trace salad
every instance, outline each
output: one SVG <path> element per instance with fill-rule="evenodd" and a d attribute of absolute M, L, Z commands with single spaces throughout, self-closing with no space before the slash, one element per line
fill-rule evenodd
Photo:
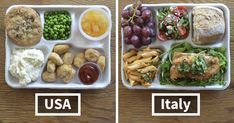
<path fill-rule="evenodd" d="M 158 24 L 159 34 L 158 32 L 157 38 L 162 41 L 171 40 L 171 39 L 178 40 L 187 38 L 187 37 L 189 34 L 189 21 L 187 8 L 183 6 L 178 6 L 176 7 L 165 7 L 161 9 L 159 9 L 157 15 L 159 24 L 158 22 Z"/>

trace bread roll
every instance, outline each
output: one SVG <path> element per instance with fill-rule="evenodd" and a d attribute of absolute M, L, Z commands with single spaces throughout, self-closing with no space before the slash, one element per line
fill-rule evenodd
<path fill-rule="evenodd" d="M 192 15 L 193 13 L 193 41 L 194 43 L 199 45 L 208 44 L 214 43 L 214 42 L 222 40 L 225 32 L 225 24 L 223 12 L 221 9 L 214 7 L 209 7 L 206 6 L 202 7 L 197 7 L 193 8 Z"/>

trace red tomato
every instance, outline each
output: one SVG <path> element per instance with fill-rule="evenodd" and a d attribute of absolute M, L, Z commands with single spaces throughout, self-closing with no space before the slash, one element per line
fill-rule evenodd
<path fill-rule="evenodd" d="M 161 41 L 166 41 L 167 39 L 166 35 L 164 33 L 160 32 L 157 36 L 157 39 Z"/>
<path fill-rule="evenodd" d="M 187 7 L 183 6 L 178 6 L 175 8 L 181 11 L 187 11 Z"/>
<path fill-rule="evenodd" d="M 179 17 L 180 17 L 187 13 L 187 8 L 183 6 L 178 6 L 173 9 L 173 14 Z"/>
<path fill-rule="evenodd" d="M 185 35 L 186 33 L 187 32 L 185 27 L 179 26 L 181 27 L 178 27 L 179 32 L 181 36 Z"/>
<path fill-rule="evenodd" d="M 188 34 L 188 33 L 185 27 L 182 26 L 178 27 L 178 28 L 180 36 L 184 37 L 185 38 Z"/>

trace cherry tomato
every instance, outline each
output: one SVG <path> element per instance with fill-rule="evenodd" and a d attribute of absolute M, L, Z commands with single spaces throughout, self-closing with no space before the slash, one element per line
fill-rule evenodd
<path fill-rule="evenodd" d="M 157 36 L 157 39 L 161 41 L 166 41 L 167 39 L 166 35 L 164 33 L 160 32 Z"/>
<path fill-rule="evenodd" d="M 184 36 L 186 33 L 187 32 L 185 27 L 181 26 L 179 27 L 178 28 L 180 36 Z"/>
<path fill-rule="evenodd" d="M 177 6 L 176 9 L 180 10 L 187 11 L 187 7 L 183 6 Z"/>
<path fill-rule="evenodd" d="M 187 37 L 189 33 L 186 29 L 187 28 L 180 26 L 182 27 L 178 27 L 179 33 L 182 38 L 186 38 Z"/>
<path fill-rule="evenodd" d="M 183 6 L 178 6 L 173 9 L 173 14 L 179 17 L 180 17 L 187 13 L 187 8 Z"/>

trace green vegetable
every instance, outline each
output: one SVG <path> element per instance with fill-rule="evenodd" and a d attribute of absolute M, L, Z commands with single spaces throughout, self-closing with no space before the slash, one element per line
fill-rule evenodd
<path fill-rule="evenodd" d="M 164 7 L 166 8 L 159 9 L 158 12 L 157 16 L 160 21 L 162 21 L 167 15 L 171 13 L 170 7 Z"/>
<path fill-rule="evenodd" d="M 199 55 L 199 56 L 195 58 L 192 64 L 191 69 L 192 73 L 195 74 L 203 74 L 208 67 L 206 62 L 203 56 Z"/>
<path fill-rule="evenodd" d="M 44 30 L 43 34 L 45 39 L 50 40 L 59 40 L 57 39 L 65 40 L 69 38 L 71 29 L 71 18 L 70 14 L 66 11 L 48 11 L 50 12 L 45 12 L 45 19 Z"/>
<path fill-rule="evenodd" d="M 190 68 L 191 69 L 189 64 L 185 61 L 183 61 L 183 63 L 177 66 L 177 69 L 179 72 L 186 73 L 190 72 Z"/>
<path fill-rule="evenodd" d="M 151 78 L 152 74 L 153 73 L 149 72 L 147 73 L 142 75 L 141 77 L 143 80 L 147 82 L 152 83 L 153 79 Z"/>
<path fill-rule="evenodd" d="M 198 48 L 192 47 L 189 43 L 183 42 L 185 43 L 178 43 L 174 44 L 168 53 L 168 57 L 166 59 L 160 66 L 161 70 L 160 77 L 160 84 L 165 85 L 187 86 L 204 86 L 216 84 L 223 85 L 225 85 L 224 76 L 225 73 L 227 68 L 227 59 L 225 55 L 226 53 L 226 48 Z M 183 78 L 175 80 L 171 80 L 170 77 L 170 69 L 172 65 L 171 61 L 175 52 L 195 53 L 201 54 L 203 53 L 219 58 L 220 64 L 219 63 L 220 69 L 220 70 L 217 74 L 206 80 L 200 80 L 200 81 L 188 78 Z M 204 57 L 201 56 L 203 55 L 200 55 L 194 59 L 192 65 L 189 66 L 186 62 L 184 62 L 176 69 L 179 71 L 184 72 L 193 71 L 195 74 L 196 72 L 200 73 L 204 72 L 207 68 L 208 67 L 206 63 L 205 62 Z"/>

